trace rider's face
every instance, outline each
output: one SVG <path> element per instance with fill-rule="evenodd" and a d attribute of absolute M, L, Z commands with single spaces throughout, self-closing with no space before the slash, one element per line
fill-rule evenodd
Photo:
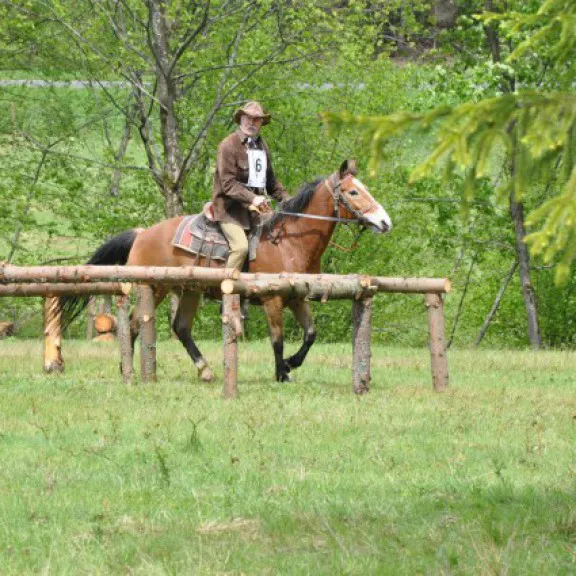
<path fill-rule="evenodd" d="M 253 137 L 254 138 L 258 136 L 261 127 L 263 122 L 263 119 L 259 117 L 250 116 L 246 114 L 243 114 L 240 119 L 240 127 L 243 133 L 247 136 Z"/>

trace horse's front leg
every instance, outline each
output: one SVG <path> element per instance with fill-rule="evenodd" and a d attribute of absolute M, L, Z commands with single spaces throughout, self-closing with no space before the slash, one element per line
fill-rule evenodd
<path fill-rule="evenodd" d="M 287 303 L 295 318 L 302 328 L 304 333 L 304 337 L 303 342 L 299 350 L 285 361 L 289 368 L 293 369 L 301 366 L 316 338 L 316 330 L 314 326 L 313 319 L 309 304 L 302 300 L 293 300 Z"/>
<path fill-rule="evenodd" d="M 283 339 L 283 316 L 282 314 L 284 303 L 281 297 L 273 297 L 263 301 L 263 306 L 266 313 L 268 324 L 270 337 L 274 353 L 275 358 L 276 376 L 276 380 L 280 382 L 291 381 L 289 376 L 290 368 L 283 358 L 283 350 L 284 346 Z"/>

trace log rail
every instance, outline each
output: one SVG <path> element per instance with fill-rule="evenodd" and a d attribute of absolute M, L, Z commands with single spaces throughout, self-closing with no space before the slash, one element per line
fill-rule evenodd
<path fill-rule="evenodd" d="M 450 280 L 442 278 L 385 277 L 362 275 L 240 273 L 236 270 L 217 268 L 187 267 L 93 266 L 21 267 L 0 263 L 0 297 L 45 296 L 45 349 L 44 370 L 49 371 L 61 371 L 64 365 L 61 354 L 61 341 L 57 296 L 82 296 L 106 294 L 119 296 L 119 337 L 122 354 L 122 370 L 125 381 L 129 381 L 132 375 L 131 359 L 128 355 L 127 305 L 133 285 L 137 284 L 142 355 L 141 366 L 142 381 L 154 381 L 156 377 L 156 343 L 154 301 L 152 287 L 160 285 L 202 290 L 209 288 L 222 293 L 224 305 L 223 319 L 224 339 L 224 397 L 232 397 L 237 395 L 237 338 L 241 330 L 240 326 L 238 297 L 260 299 L 279 295 L 286 299 L 301 298 L 322 302 L 345 299 L 353 299 L 353 388 L 355 393 L 361 394 L 369 391 L 370 375 L 370 342 L 372 299 L 378 292 L 424 294 L 428 315 L 433 386 L 436 391 L 444 391 L 448 384 L 448 368 L 445 350 L 443 296 L 451 290 Z"/>

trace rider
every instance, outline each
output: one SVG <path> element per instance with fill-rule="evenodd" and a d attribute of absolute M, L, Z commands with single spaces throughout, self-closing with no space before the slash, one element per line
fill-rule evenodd
<path fill-rule="evenodd" d="M 271 115 L 266 113 L 258 102 L 251 101 L 235 111 L 233 117 L 239 128 L 223 140 L 218 147 L 216 171 L 214 176 L 213 197 L 214 215 L 228 241 L 230 250 L 226 267 L 241 270 L 248 253 L 247 233 L 251 226 L 250 210 L 264 212 L 270 209 L 268 194 L 278 201 L 284 201 L 287 197 L 287 192 L 274 175 L 268 146 L 259 133 L 262 126 L 269 123 Z"/>

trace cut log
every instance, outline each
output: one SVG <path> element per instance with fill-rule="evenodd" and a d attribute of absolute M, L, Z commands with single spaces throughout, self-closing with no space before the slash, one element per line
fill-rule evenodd
<path fill-rule="evenodd" d="M 96 330 L 99 334 L 110 333 L 114 333 L 117 327 L 117 323 L 116 319 L 113 315 L 106 313 L 96 315 L 94 319 L 94 325 Z"/>
<path fill-rule="evenodd" d="M 116 336 L 115 334 L 111 332 L 106 332 L 108 333 L 102 333 L 97 336 L 92 340 L 95 342 L 112 342 L 116 341 Z"/>
<path fill-rule="evenodd" d="M 54 266 L 20 267 L 7 264 L 0 266 L 0 283 L 26 283 L 30 282 L 47 283 L 85 283 L 101 281 L 116 282 L 136 282 L 148 284 L 165 284 L 186 285 L 193 284 L 218 286 L 225 278 L 238 278 L 240 273 L 235 269 L 208 268 L 188 266 L 181 267 L 109 266 L 84 265 L 80 266 Z"/>
<path fill-rule="evenodd" d="M 0 297 L 34 297 L 39 296 L 50 297 L 66 295 L 77 296 L 104 294 L 115 294 L 119 295 L 127 293 L 130 285 L 123 284 L 115 282 L 95 282 L 87 284 L 55 283 L 35 283 L 31 281 L 26 281 L 26 283 L 20 283 L 0 284 Z"/>
<path fill-rule="evenodd" d="M 245 297 L 254 297 L 281 296 L 287 299 L 294 298 L 304 298 L 308 300 L 318 300 L 324 302 L 328 300 L 358 298 L 368 296 L 374 293 L 376 289 L 370 285 L 370 278 L 358 276 L 348 277 L 341 276 L 331 280 L 323 279 L 301 279 L 296 275 L 290 278 L 280 278 L 273 280 L 263 279 L 245 280 L 224 280 L 221 285 L 222 294 L 238 294 Z"/>
<path fill-rule="evenodd" d="M 426 278 L 394 277 L 371 277 L 371 285 L 376 286 L 379 292 L 418 293 L 429 294 L 435 293 L 436 294 L 448 293 L 451 289 L 451 283 L 449 279 L 445 278 Z"/>

